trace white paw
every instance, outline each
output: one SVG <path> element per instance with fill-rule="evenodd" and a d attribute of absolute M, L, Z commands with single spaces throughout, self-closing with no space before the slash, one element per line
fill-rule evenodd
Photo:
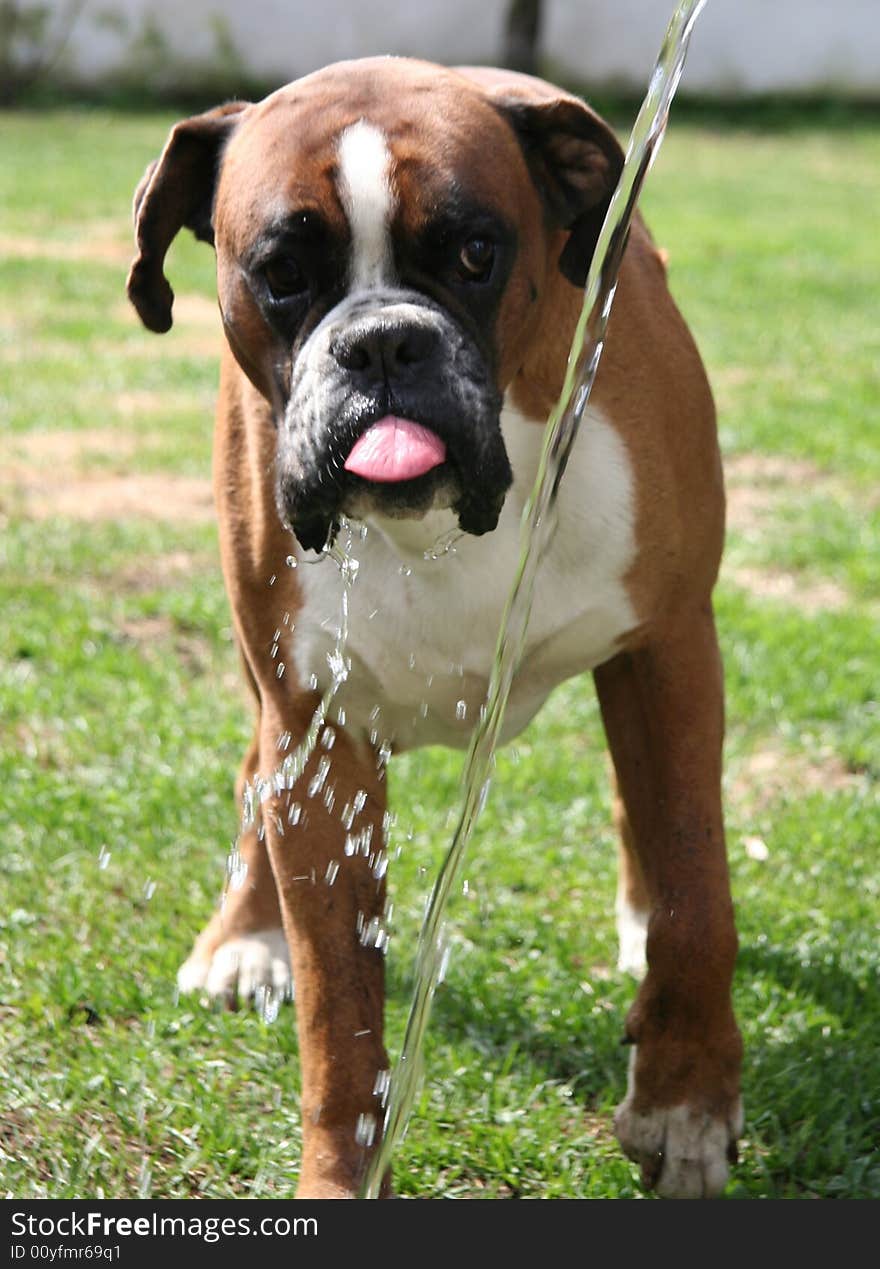
<path fill-rule="evenodd" d="M 624 897 L 618 897 L 615 908 L 618 939 L 618 969 L 641 979 L 646 973 L 646 942 L 648 919 L 648 911 L 634 908 Z"/>
<path fill-rule="evenodd" d="M 177 976 L 177 985 L 181 993 L 200 992 L 210 997 L 229 999 L 264 999 L 269 993 L 276 1000 L 293 998 L 293 984 L 287 945 L 283 930 L 276 928 L 232 939 L 219 945 L 209 959 L 200 958 L 195 953 L 181 966 Z"/>
<path fill-rule="evenodd" d="M 735 1142 L 742 1129 L 742 1107 L 739 1099 L 728 1117 L 713 1115 L 685 1104 L 641 1113 L 634 1111 L 628 1096 L 615 1115 L 615 1132 L 625 1153 L 641 1166 L 645 1182 L 661 1196 L 668 1198 L 706 1198 L 718 1196 L 727 1184 L 730 1160 L 735 1158 Z"/>

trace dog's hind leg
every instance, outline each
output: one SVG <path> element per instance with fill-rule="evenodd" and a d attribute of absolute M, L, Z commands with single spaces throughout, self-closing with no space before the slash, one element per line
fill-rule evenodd
<path fill-rule="evenodd" d="M 632 841 L 652 902 L 647 928 L 647 972 L 626 1022 L 626 1041 L 632 1045 L 628 1092 L 615 1117 L 615 1130 L 626 1153 L 640 1164 L 645 1181 L 667 1197 L 715 1196 L 724 1186 L 742 1122 L 739 1089 L 741 1041 L 732 1010 L 731 985 L 737 945 L 724 842 L 721 802 L 721 755 L 723 728 L 722 675 L 711 608 L 707 602 L 668 622 L 648 646 L 618 656 L 594 672 L 600 705 L 632 831 Z"/>
<path fill-rule="evenodd" d="M 183 992 L 199 992 L 233 1006 L 242 1000 L 253 999 L 269 988 L 275 998 L 290 997 L 291 979 L 288 950 L 283 931 L 277 889 L 265 845 L 255 824 L 242 832 L 237 844 L 238 859 L 220 905 L 196 940 L 191 953 L 178 972 L 178 987 Z M 254 781 L 259 759 L 259 725 L 258 721 L 255 733 L 244 758 L 236 784 L 236 804 L 240 815 L 246 785 Z"/>

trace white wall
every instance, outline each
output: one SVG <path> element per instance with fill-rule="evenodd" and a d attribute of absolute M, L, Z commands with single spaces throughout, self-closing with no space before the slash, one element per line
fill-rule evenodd
<path fill-rule="evenodd" d="M 820 92 L 829 89 L 880 98 L 880 0 L 709 0 L 694 29 L 682 89 L 722 95 L 801 91 Z M 587 84 L 621 83 L 630 86 L 645 86 L 674 4 L 672 0 L 549 0 L 544 47 L 553 60 Z"/>
<path fill-rule="evenodd" d="M 170 80 L 187 63 L 195 71 L 216 61 L 216 22 L 218 14 L 243 66 L 256 77 L 278 83 L 337 59 L 376 53 L 413 54 L 444 62 L 498 60 L 507 0 L 89 0 L 71 38 L 63 65 L 76 77 L 88 80 L 137 67 L 133 46 L 146 21 L 161 31 L 169 51 L 163 69 Z M 834 90 L 880 98 L 880 0 L 710 0 L 696 26 L 682 88 L 712 94 Z M 561 72 L 586 85 L 643 89 L 675 0 L 545 0 L 544 53 Z M 51 8 L 62 13 L 70 0 L 51 0 Z"/>

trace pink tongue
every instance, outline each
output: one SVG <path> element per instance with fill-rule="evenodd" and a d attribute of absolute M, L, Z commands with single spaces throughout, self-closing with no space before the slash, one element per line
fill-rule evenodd
<path fill-rule="evenodd" d="M 444 462 L 446 457 L 446 447 L 443 441 L 431 430 L 413 421 L 389 415 L 377 421 L 357 440 L 344 465 L 347 470 L 369 481 L 390 483 L 417 478 Z"/>

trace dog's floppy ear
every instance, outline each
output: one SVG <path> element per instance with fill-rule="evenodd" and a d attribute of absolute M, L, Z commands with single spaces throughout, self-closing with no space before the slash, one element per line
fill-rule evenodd
<path fill-rule="evenodd" d="M 164 259 L 172 241 L 181 228 L 190 228 L 199 240 L 213 243 L 212 206 L 219 158 L 224 144 L 238 123 L 238 116 L 250 103 L 234 102 L 179 122 L 172 130 L 159 158 L 149 165 L 134 194 L 134 217 L 137 254 L 131 266 L 127 282 L 127 293 L 145 326 L 154 332 L 163 333 L 172 326 L 173 291 L 163 272 Z"/>
<path fill-rule="evenodd" d="M 552 224 L 570 231 L 570 236 L 560 256 L 559 266 L 564 276 L 576 286 L 584 287 L 598 236 L 623 166 L 624 154 L 612 130 L 595 112 L 577 98 L 561 96 L 552 100 L 532 101 L 518 97 L 496 98 L 494 103 L 508 119 L 518 135 L 534 182 L 542 197 Z"/>

